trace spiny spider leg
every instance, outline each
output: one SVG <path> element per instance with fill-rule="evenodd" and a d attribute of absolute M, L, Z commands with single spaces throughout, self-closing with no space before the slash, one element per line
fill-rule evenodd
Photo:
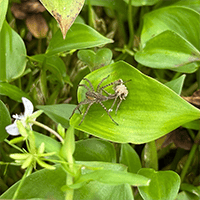
<path fill-rule="evenodd" d="M 117 125 L 120 125 L 118 123 L 114 121 L 114 120 L 109 113 L 109 112 L 105 106 L 104 106 L 102 102 L 99 102 L 101 106 L 102 106 L 109 116 L 113 122 Z"/>
<path fill-rule="evenodd" d="M 86 80 L 89 84 L 93 92 L 94 91 L 95 91 L 93 86 L 91 82 L 86 78 L 83 78 L 83 80 Z"/>
<path fill-rule="evenodd" d="M 117 95 L 116 95 L 113 103 L 111 107 L 108 111 L 111 112 L 113 107 L 115 104 L 118 97 Z"/>
<path fill-rule="evenodd" d="M 91 102 L 88 106 L 84 114 L 80 123 L 79 122 L 79 127 L 80 125 L 83 121 L 85 117 L 89 110 L 89 108 L 96 102 Z"/>
<path fill-rule="evenodd" d="M 73 111 L 70 117 L 68 118 L 70 119 L 72 117 L 76 110 L 79 110 L 80 113 L 82 114 L 82 113 L 79 108 L 82 104 L 83 105 L 90 103 L 91 102 L 87 99 L 83 100 L 85 101 L 80 102 L 77 106 Z"/>
<path fill-rule="evenodd" d="M 83 84 L 79 84 L 78 86 L 82 86 L 85 87 L 89 92 L 90 89 L 87 85 Z"/>
<path fill-rule="evenodd" d="M 108 77 L 103 78 L 100 82 L 97 87 L 97 92 L 101 91 L 100 85 L 101 85 L 103 81 L 107 79 L 110 75 L 106 76 Z M 99 89 L 100 89 L 100 90 L 99 91 Z"/>
<path fill-rule="evenodd" d="M 112 82 L 104 86 L 103 86 L 99 89 L 99 93 L 100 92 L 105 88 L 111 85 L 114 85 L 115 83 L 116 82 Z"/>

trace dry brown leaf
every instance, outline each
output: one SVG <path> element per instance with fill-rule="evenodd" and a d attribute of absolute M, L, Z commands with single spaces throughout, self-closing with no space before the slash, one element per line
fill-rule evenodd
<path fill-rule="evenodd" d="M 188 97 L 183 97 L 185 100 L 195 105 L 196 106 L 200 106 L 200 89 L 198 90 L 195 92 L 194 92 L 192 96 Z"/>
<path fill-rule="evenodd" d="M 41 14 L 35 14 L 28 16 L 26 20 L 26 24 L 29 30 L 33 35 L 34 37 L 39 38 L 45 38 L 47 34 L 48 30 L 48 26 L 46 21 Z"/>

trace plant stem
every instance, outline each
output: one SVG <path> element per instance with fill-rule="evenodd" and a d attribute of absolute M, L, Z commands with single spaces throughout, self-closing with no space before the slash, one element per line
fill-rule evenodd
<path fill-rule="evenodd" d="M 28 122 L 38 126 L 43 128 L 53 134 L 63 143 L 64 141 L 62 137 L 55 131 L 47 126 L 39 122 L 35 121 L 32 121 Z"/>
<path fill-rule="evenodd" d="M 129 0 L 128 11 L 128 18 L 129 32 L 129 36 L 128 49 L 131 49 L 133 45 L 134 37 L 134 32 L 133 21 L 132 17 L 133 19 L 132 10 L 132 3 L 131 5 L 132 0 Z"/>
<path fill-rule="evenodd" d="M 192 161 L 193 161 L 194 156 L 200 141 L 200 130 L 195 138 L 194 143 L 192 147 L 187 160 L 184 166 L 180 176 L 181 178 L 182 183 L 184 179 L 188 170 L 189 166 L 190 166 Z"/>

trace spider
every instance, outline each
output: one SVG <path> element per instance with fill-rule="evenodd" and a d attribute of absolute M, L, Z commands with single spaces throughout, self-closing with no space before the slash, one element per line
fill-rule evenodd
<path fill-rule="evenodd" d="M 79 107 L 82 105 L 89 104 L 87 108 L 79 125 L 81 125 L 81 124 L 85 118 L 86 114 L 88 113 L 89 109 L 94 103 L 98 104 L 99 103 L 104 109 L 107 113 L 108 115 L 115 124 L 118 125 L 118 123 L 114 121 L 106 107 L 104 106 L 102 102 L 106 101 L 110 99 L 114 99 L 116 98 L 115 96 L 117 95 L 113 94 L 110 94 L 106 91 L 103 89 L 105 88 L 113 84 L 114 84 L 114 82 L 101 87 L 100 86 L 104 80 L 105 80 L 110 76 L 108 75 L 107 77 L 103 78 L 100 82 L 97 87 L 97 90 L 95 91 L 93 86 L 91 82 L 86 78 L 83 78 L 83 80 L 85 80 L 89 83 L 90 87 L 90 89 L 87 85 L 83 84 L 78 85 L 81 86 L 86 87 L 87 91 L 85 95 L 86 95 L 86 99 L 78 104 L 76 108 L 73 111 L 69 119 L 72 117 L 76 110 L 79 110 L 80 113 L 82 114 L 80 110 Z M 109 96 L 104 96 L 102 93 L 103 90 Z"/>
<path fill-rule="evenodd" d="M 115 112 L 116 115 L 117 113 L 117 112 L 122 101 L 122 100 L 126 100 L 125 98 L 128 94 L 128 92 L 127 87 L 123 84 L 129 81 L 132 81 L 130 80 L 123 82 L 123 80 L 121 79 L 118 80 L 115 80 L 117 81 L 111 83 L 111 85 L 114 85 L 114 88 L 113 88 L 115 92 L 114 97 L 115 95 L 114 101 L 111 107 L 108 111 L 111 112 L 113 107 L 115 104 L 118 97 L 119 97 L 120 100 L 118 104 L 117 105 Z M 112 96 L 114 95 L 110 94 L 108 95 L 112 95 Z"/>

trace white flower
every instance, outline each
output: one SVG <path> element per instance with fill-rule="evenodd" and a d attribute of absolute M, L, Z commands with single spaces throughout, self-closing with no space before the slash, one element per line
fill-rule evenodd
<path fill-rule="evenodd" d="M 24 114 L 19 114 L 21 115 L 16 114 L 12 116 L 15 120 L 13 124 L 6 126 L 5 128 L 8 134 L 13 135 L 13 136 L 20 135 L 19 131 L 17 127 L 17 123 L 16 125 L 17 120 L 20 120 L 24 126 L 25 127 L 27 126 L 27 122 L 26 121 L 27 117 L 31 116 L 33 113 L 34 108 L 32 102 L 26 98 L 24 97 L 22 97 L 22 101 L 24 106 Z M 28 123 L 31 129 L 32 124 Z"/>

